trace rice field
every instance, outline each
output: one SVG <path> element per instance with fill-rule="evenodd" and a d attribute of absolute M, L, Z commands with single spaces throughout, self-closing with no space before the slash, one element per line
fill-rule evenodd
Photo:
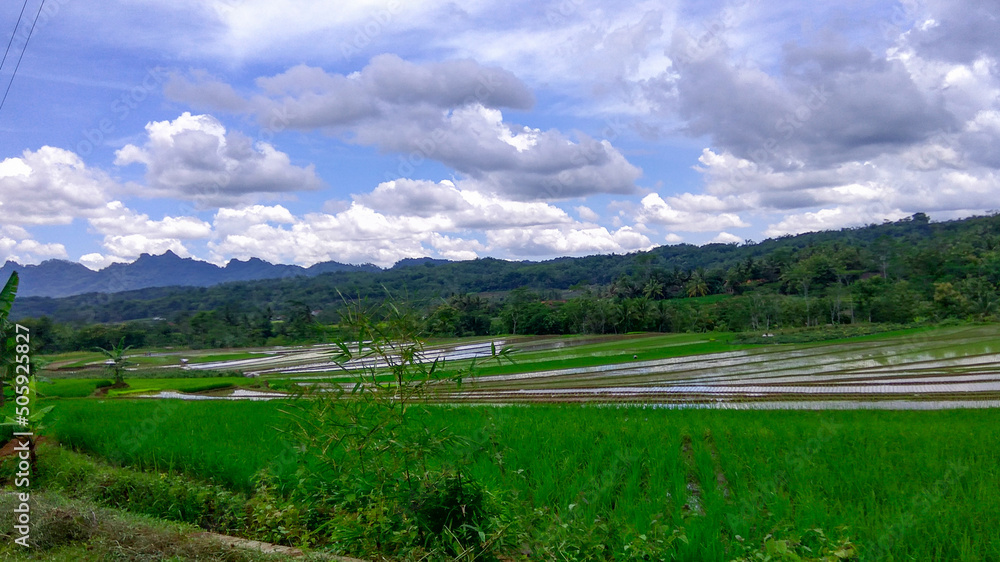
<path fill-rule="evenodd" d="M 864 402 L 881 401 L 911 402 L 923 400 L 951 402 L 969 400 L 978 406 L 1000 406 L 1000 333 L 995 326 L 974 326 L 858 339 L 854 341 L 814 344 L 779 345 L 647 360 L 636 354 L 620 363 L 481 376 L 467 381 L 462 391 L 439 390 L 438 399 L 449 402 L 616 402 L 671 405 L 684 404 L 735 407 L 750 404 L 843 400 Z"/>
<path fill-rule="evenodd" d="M 420 417 L 430 430 L 447 427 L 468 441 L 446 459 L 520 511 L 512 515 L 525 526 L 531 548 L 578 548 L 654 535 L 664 528 L 681 531 L 689 542 L 674 544 L 672 556 L 681 560 L 731 560 L 762 546 L 766 538 L 796 539 L 819 530 L 857 545 L 863 560 L 999 560 L 1000 483 L 1000 331 L 994 325 L 921 329 L 810 344 L 734 345 L 726 334 L 642 334 L 625 336 L 480 339 L 431 345 L 425 360 L 445 359 L 449 373 L 489 354 L 493 344 L 518 348 L 515 365 L 480 364 L 478 377 L 432 386 L 432 400 Z M 247 382 L 334 385 L 350 376 L 330 362 L 330 346 L 204 353 L 187 368 L 252 372 L 257 378 L 127 379 L 135 392 L 108 398 L 87 397 L 96 381 L 65 379 L 39 384 L 39 390 L 59 399 L 47 422 L 61 443 L 117 463 L 151 470 L 184 472 L 250 494 L 261 469 L 276 475 L 280 490 L 297 486 L 297 451 L 282 432 L 291 402 L 272 390 L 247 388 Z M 168 352 L 156 361 L 175 362 L 182 352 Z M 230 382 L 243 388 L 212 389 Z M 150 396 L 199 400 L 150 400 Z"/>
<path fill-rule="evenodd" d="M 1000 409 L 916 412 L 869 412 L 713 411 L 567 405 L 533 405 L 520 407 L 428 407 L 425 420 L 431 428 L 447 426 L 469 439 L 469 446 L 453 452 L 451 460 L 491 491 L 521 507 L 516 516 L 537 533 L 537 542 L 560 531 L 565 544 L 553 548 L 587 545 L 596 529 L 615 528 L 644 535 L 659 524 L 683 531 L 689 543 L 677 543 L 673 555 L 680 560 L 732 560 L 744 545 L 761 545 L 767 535 L 789 539 L 817 529 L 852 540 L 865 560 L 1000 560 L 1000 463 Z M 255 472 L 267 467 L 288 487 L 296 486 L 294 447 L 279 432 L 288 403 L 78 400 L 61 402 L 52 419 L 52 432 L 64 443 L 123 464 L 190 473 L 239 490 L 252 490 Z"/>
<path fill-rule="evenodd" d="M 984 325 L 934 329 L 916 329 L 810 344 L 740 345 L 731 343 L 732 334 L 639 334 L 624 336 L 481 338 L 428 345 L 423 361 L 444 361 L 444 379 L 478 360 L 477 376 L 464 378 L 461 388 L 445 382 L 433 388 L 432 400 L 453 404 L 474 403 L 605 403 L 728 409 L 842 409 L 847 408 L 908 409 L 1000 407 L 1000 328 Z M 136 354 L 137 361 L 157 360 L 166 368 L 182 367 L 191 373 L 240 372 L 261 381 L 315 385 L 349 384 L 356 369 L 384 367 L 375 361 L 352 361 L 342 368 L 332 361 L 333 345 L 195 353 L 179 351 Z M 205 396 L 182 394 L 203 384 L 191 381 L 130 379 L 130 385 L 162 398 L 217 399 L 255 399 L 279 396 L 237 390 Z M 88 395 L 86 381 L 55 380 L 38 388 L 44 394 L 67 397 Z M 505 346 L 515 349 L 515 364 L 496 365 L 485 361 L 493 349 Z M 247 379 L 212 377 L 238 386 Z"/>

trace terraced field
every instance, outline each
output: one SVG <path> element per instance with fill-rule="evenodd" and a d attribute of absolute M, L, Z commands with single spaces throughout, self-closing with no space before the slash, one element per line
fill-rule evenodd
<path fill-rule="evenodd" d="M 697 404 L 733 407 L 748 403 L 760 408 L 774 402 L 891 401 L 897 404 L 918 401 L 969 401 L 968 405 L 1000 405 L 1000 334 L 994 326 L 982 326 L 883 337 L 861 338 L 857 341 L 804 345 L 778 345 L 751 349 L 612 364 L 478 377 L 462 392 L 442 392 L 441 399 L 451 401 L 517 402 L 529 401 L 580 402 L 635 402 L 647 404 Z"/>
<path fill-rule="evenodd" d="M 492 345 L 515 347 L 516 364 L 481 368 L 479 377 L 465 379 L 461 389 L 446 383 L 436 388 L 436 400 L 452 403 L 586 402 L 733 408 L 881 408 L 1000 407 L 1000 330 L 995 326 L 971 326 L 876 335 L 824 343 L 737 346 L 705 334 L 612 336 L 579 338 L 547 337 L 478 340 L 429 346 L 424 360 L 443 359 L 454 368 L 467 366 L 472 358 L 489 356 Z M 258 357 L 193 364 L 192 369 L 237 369 L 253 376 L 291 378 L 304 384 L 348 382 L 350 375 L 331 362 L 329 346 L 260 352 Z M 346 365 L 348 370 L 382 365 L 357 361 Z"/>

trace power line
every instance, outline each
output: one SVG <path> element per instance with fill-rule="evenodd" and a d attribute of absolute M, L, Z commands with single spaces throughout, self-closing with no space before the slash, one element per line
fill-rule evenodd
<path fill-rule="evenodd" d="M 25 0 L 23 4 L 13 31 L 12 32 L 10 41 L 8 43 L 2 62 L 0 62 L 0 68 L 1 70 L 4 65 L 11 46 L 16 35 L 17 29 L 19 28 L 28 0 Z"/>
<path fill-rule="evenodd" d="M 29 42 L 41 11 L 46 0 L 42 0 L 37 11 L 27 37 L 26 37 L 24 46 L 13 71 L 11 78 L 9 81 L 3 97 L 0 101 L 0 111 L 1 111 L 13 82 L 15 76 L 25 53 Z"/>

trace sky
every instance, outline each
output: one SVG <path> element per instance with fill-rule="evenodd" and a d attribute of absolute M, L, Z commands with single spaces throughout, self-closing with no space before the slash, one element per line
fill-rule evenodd
<path fill-rule="evenodd" d="M 992 0 L 939 0 L 891 2 L 704 1 L 476 0 L 462 3 L 419 0 L 353 0 L 347 3 L 276 0 L 45 0 L 27 0 L 20 25 L 21 1 L 0 6 L 0 37 L 12 42 L 0 73 L 0 89 L 14 78 L 0 114 L 0 259 L 31 265 L 52 258 L 79 262 L 93 269 L 167 251 L 216 264 L 247 258 L 307 266 L 323 261 L 388 266 L 404 258 L 544 260 L 555 257 L 641 251 L 665 244 L 743 243 L 791 234 L 879 223 L 924 212 L 937 221 L 993 212 L 1000 197 L 1000 7 Z"/>

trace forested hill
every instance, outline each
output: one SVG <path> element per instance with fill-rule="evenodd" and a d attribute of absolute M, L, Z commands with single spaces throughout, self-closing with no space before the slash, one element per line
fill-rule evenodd
<path fill-rule="evenodd" d="M 762 291 L 805 298 L 806 305 L 834 285 L 848 292 L 858 283 L 875 276 L 890 284 L 903 281 L 922 298 L 935 299 L 935 283 L 954 283 L 954 291 L 975 290 L 989 312 L 995 304 L 1000 266 L 1000 215 L 934 223 L 920 213 L 900 221 L 858 228 L 804 234 L 745 244 L 674 245 L 626 255 L 602 255 L 535 262 L 511 262 L 488 258 L 462 262 L 412 260 L 388 270 L 331 272 L 312 277 L 298 277 L 229 283 L 206 288 L 154 288 L 110 294 L 88 294 L 64 298 L 18 298 L 12 316 L 19 318 L 48 316 L 52 321 L 78 323 L 113 322 L 150 318 L 171 320 L 201 311 L 261 311 L 278 318 L 296 308 L 307 310 L 322 321 L 333 321 L 345 297 L 383 298 L 387 291 L 429 310 L 455 296 L 473 294 L 499 304 L 508 291 L 527 287 L 540 301 L 561 301 L 586 293 L 601 298 L 664 300 L 709 295 L 734 295 Z"/>

